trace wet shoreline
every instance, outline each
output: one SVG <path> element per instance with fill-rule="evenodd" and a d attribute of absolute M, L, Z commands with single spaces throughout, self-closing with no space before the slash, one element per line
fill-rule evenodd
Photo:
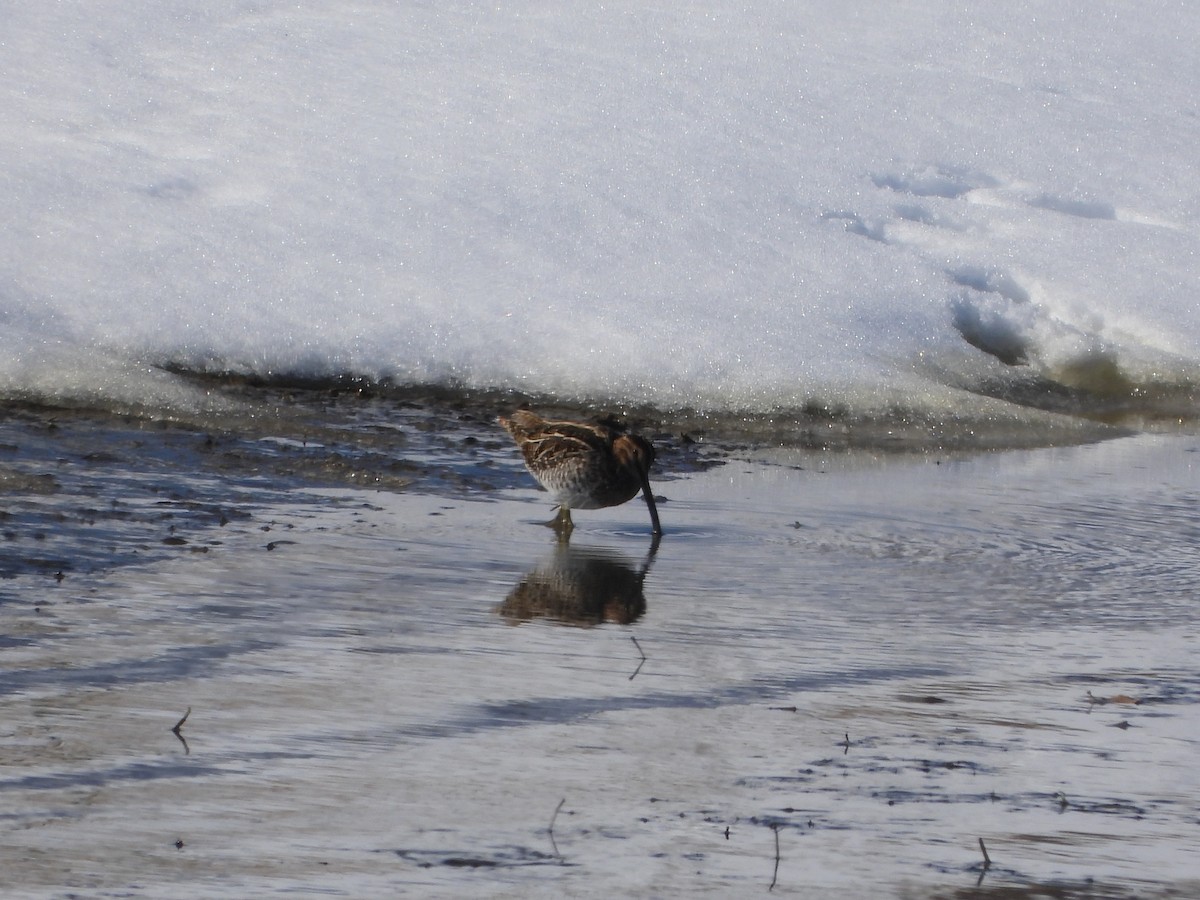
<path fill-rule="evenodd" d="M 385 385 L 348 377 L 316 380 L 241 378 L 172 372 L 199 393 L 183 408 L 120 409 L 9 400 L 0 407 L 0 497 L 8 501 L 5 536 L 10 550 L 25 545 L 30 552 L 5 554 L 0 577 L 37 570 L 56 575 L 103 564 L 93 553 L 76 557 L 47 551 L 51 534 L 64 531 L 86 544 L 77 528 L 115 519 L 143 521 L 142 543 L 174 540 L 176 529 L 225 521 L 261 493 L 264 502 L 277 502 L 295 489 L 335 487 L 430 492 L 450 497 L 481 496 L 527 484 L 522 469 L 513 466 L 510 440 L 495 423 L 497 412 L 533 403 L 546 414 L 591 419 L 596 408 L 509 392 Z M 1129 434 L 1123 427 L 1059 416 L 1033 429 L 1003 419 L 947 423 L 911 412 L 873 417 L 816 407 L 780 414 L 705 413 L 616 406 L 604 412 L 653 439 L 657 452 L 656 478 L 668 481 L 742 457 L 780 452 L 827 453 L 871 460 L 879 456 L 956 456 L 1022 447 L 1085 443 Z M 204 475 L 181 490 L 176 482 L 178 473 Z M 154 533 L 154 519 L 170 519 L 167 535 Z M 137 511 L 121 508 L 136 499 Z"/>

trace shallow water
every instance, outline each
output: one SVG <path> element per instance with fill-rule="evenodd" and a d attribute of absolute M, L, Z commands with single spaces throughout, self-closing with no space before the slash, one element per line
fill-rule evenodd
<path fill-rule="evenodd" d="M 715 467 L 675 467 L 658 486 L 666 536 L 653 547 L 644 505 L 581 513 L 569 548 L 536 524 L 552 512 L 503 443 L 475 443 L 473 468 L 428 490 L 371 491 L 288 480 L 279 470 L 147 471 L 94 430 L 91 475 L 81 475 L 65 450 L 39 457 L 29 443 L 10 451 L 10 491 L 0 612 L 5 667 L 0 676 L 0 866 L 9 896 L 264 896 L 288 892 L 345 896 L 725 896 L 768 892 L 788 896 L 1187 896 L 1200 892 L 1200 803 L 1196 588 L 1200 585 L 1200 439 L 1145 435 L 1078 447 L 955 458 L 756 450 Z M 54 486 L 33 489 L 52 458 Z"/>

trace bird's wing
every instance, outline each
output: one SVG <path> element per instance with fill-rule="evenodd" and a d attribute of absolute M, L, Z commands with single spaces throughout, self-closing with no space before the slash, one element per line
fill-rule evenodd
<path fill-rule="evenodd" d="M 606 450 L 611 443 L 611 437 L 606 430 L 568 422 L 547 422 L 535 433 L 526 435 L 521 443 L 521 450 L 530 467 L 560 464 L 565 460 Z"/>

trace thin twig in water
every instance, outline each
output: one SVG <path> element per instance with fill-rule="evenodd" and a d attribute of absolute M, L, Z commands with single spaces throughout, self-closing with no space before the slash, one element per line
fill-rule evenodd
<path fill-rule="evenodd" d="M 630 639 L 638 650 L 642 660 L 645 661 L 647 658 L 644 652 L 639 643 L 634 635 L 630 635 Z"/>
<path fill-rule="evenodd" d="M 561 860 L 563 858 L 557 846 L 554 834 L 554 826 L 558 815 L 565 802 L 565 797 L 560 800 L 550 821 L 548 829 L 549 836 L 556 856 Z"/>
<path fill-rule="evenodd" d="M 185 751 L 185 755 L 190 755 L 190 748 L 181 731 L 182 727 L 189 717 L 192 710 L 189 706 L 184 715 L 171 730 L 184 747 Z"/>
<path fill-rule="evenodd" d="M 984 862 L 980 870 L 979 876 L 975 887 L 979 888 L 982 884 L 991 864 L 990 858 L 988 854 L 982 838 L 978 838 L 979 845 L 984 858 Z"/>
<path fill-rule="evenodd" d="M 773 824 L 771 827 L 774 832 L 775 840 L 775 856 L 773 877 L 768 889 L 771 892 L 776 885 L 780 859 L 779 828 L 779 824 Z"/>
<path fill-rule="evenodd" d="M 630 635 L 631 640 L 637 649 L 641 657 L 638 667 L 635 669 L 634 673 L 629 676 L 629 680 L 632 681 L 640 671 L 647 660 L 646 656 L 635 636 Z"/>

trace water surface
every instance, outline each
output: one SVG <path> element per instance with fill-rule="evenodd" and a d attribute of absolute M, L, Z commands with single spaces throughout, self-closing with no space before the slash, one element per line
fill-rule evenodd
<path fill-rule="evenodd" d="M 509 448 L 482 427 L 455 456 L 424 446 L 410 456 L 440 474 L 400 491 L 321 485 L 268 467 L 157 473 L 153 455 L 125 454 L 123 437 L 87 427 L 93 464 L 81 469 L 67 444 L 42 457 L 25 437 L 9 455 L 7 471 L 30 481 L 8 495 L 0 621 L 3 636 L 0 867 L 10 896 L 263 896 L 295 891 L 342 896 L 723 896 L 767 892 L 790 896 L 1185 896 L 1198 890 L 1196 592 L 1200 580 L 1197 439 L 1185 436 L 1142 436 L 1077 447 L 966 456 L 755 450 L 672 464 L 657 483 L 666 535 L 655 548 L 643 504 L 580 514 L 569 547 L 537 524 L 552 512 Z M 457 470 L 436 467 L 439 457 L 465 460 Z"/>

